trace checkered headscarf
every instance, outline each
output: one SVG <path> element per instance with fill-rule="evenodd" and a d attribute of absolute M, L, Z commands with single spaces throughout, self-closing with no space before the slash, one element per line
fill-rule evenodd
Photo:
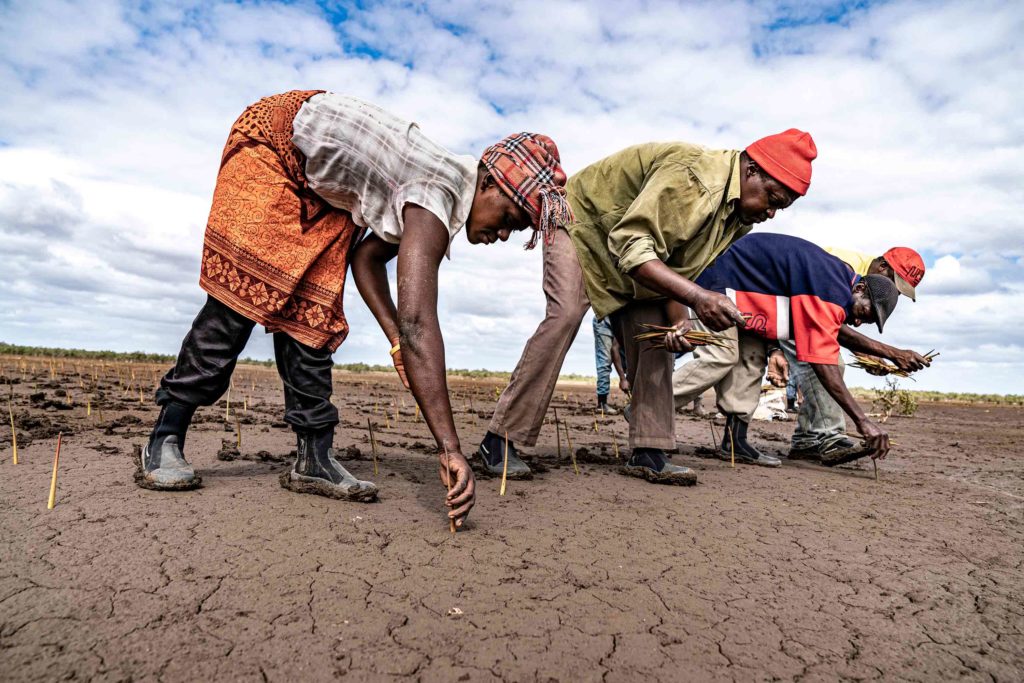
<path fill-rule="evenodd" d="M 561 166 L 558 150 L 553 140 L 542 134 L 522 132 L 507 137 L 483 151 L 481 160 L 505 194 L 529 215 L 533 223 L 534 233 L 524 247 L 529 250 L 536 246 L 538 237 L 543 234 L 546 243 L 550 244 L 556 229 L 573 221 L 572 211 L 566 199 L 564 186 L 567 178 Z"/>

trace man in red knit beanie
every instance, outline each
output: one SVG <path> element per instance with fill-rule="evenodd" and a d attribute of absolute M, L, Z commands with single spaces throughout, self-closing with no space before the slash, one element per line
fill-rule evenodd
<path fill-rule="evenodd" d="M 817 156 L 816 147 L 810 134 L 796 129 L 789 129 L 784 132 L 757 140 L 746 148 L 746 154 L 754 161 L 770 176 L 801 196 L 805 195 L 810 184 L 811 176 L 811 163 Z"/>
<path fill-rule="evenodd" d="M 659 483 L 692 484 L 697 478 L 689 469 L 668 463 L 664 451 L 675 448 L 672 390 L 673 351 L 691 350 L 679 335 L 666 335 L 667 350 L 642 353 L 632 338 L 650 325 L 688 327 L 691 313 L 711 330 L 720 331 L 745 322 L 737 308 L 725 295 L 703 289 L 692 281 L 735 241 L 807 192 L 817 151 L 809 133 L 793 129 L 755 141 L 745 150 L 713 150 L 687 143 L 647 143 L 625 149 L 587 167 L 569 179 L 565 191 L 575 219 L 545 242 L 543 286 L 547 301 L 546 315 L 527 345 L 494 414 L 478 452 L 488 473 L 501 473 L 507 445 L 509 477 L 528 478 L 531 470 L 518 456 L 516 445 L 531 447 L 537 440 L 565 356 L 588 309 L 599 317 L 612 316 L 612 327 L 626 354 L 627 375 L 633 391 L 630 420 L 631 457 L 623 472 Z"/>

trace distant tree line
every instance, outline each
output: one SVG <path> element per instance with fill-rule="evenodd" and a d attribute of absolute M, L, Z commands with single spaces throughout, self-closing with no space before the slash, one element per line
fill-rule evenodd
<path fill-rule="evenodd" d="M 106 360 L 128 362 L 170 363 L 175 360 L 175 356 L 167 354 L 159 354 L 140 352 L 118 352 L 106 350 L 91 350 L 48 347 L 25 346 L 0 342 L 0 355 L 76 359 Z M 484 369 L 448 369 L 448 375 L 472 378 L 490 378 L 507 379 L 511 376 L 511 372 L 492 371 Z M 336 369 L 353 373 L 394 372 L 393 366 L 361 363 L 334 364 Z M 239 363 L 272 367 L 276 366 L 273 360 L 259 360 L 245 358 L 239 359 Z M 595 377 L 575 374 L 560 375 L 560 379 L 571 381 L 594 381 Z"/>

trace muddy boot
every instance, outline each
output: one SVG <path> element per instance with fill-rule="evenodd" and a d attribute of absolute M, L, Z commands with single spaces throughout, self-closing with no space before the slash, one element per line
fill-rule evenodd
<path fill-rule="evenodd" d="M 155 490 L 188 490 L 201 486 L 201 478 L 196 475 L 194 469 L 185 459 L 183 453 L 187 431 L 197 406 L 169 401 L 162 406 L 156 423 L 145 448 L 137 447 L 135 454 L 137 469 L 134 476 L 136 482 L 140 487 Z"/>
<path fill-rule="evenodd" d="M 371 482 L 355 479 L 335 458 L 332 446 L 334 431 L 333 427 L 320 432 L 297 433 L 298 441 L 296 460 L 292 470 L 281 475 L 280 480 L 282 487 L 295 492 L 319 495 L 331 498 L 364 502 L 370 502 L 376 500 L 378 492 L 376 485 Z"/>
<path fill-rule="evenodd" d="M 504 437 L 488 432 L 481 443 L 477 453 L 487 474 L 500 477 L 503 473 L 505 452 L 505 441 Z M 532 479 L 532 472 L 527 464 L 519 458 L 513 442 L 508 440 L 508 456 L 507 479 Z"/>
<path fill-rule="evenodd" d="M 749 443 L 746 438 L 748 425 L 736 415 L 728 415 L 719 457 L 724 460 L 731 460 L 733 452 L 735 453 L 735 461 L 747 464 L 752 464 L 767 467 L 778 467 L 782 464 L 780 459 L 762 453 Z"/>
<path fill-rule="evenodd" d="M 143 449 L 136 445 L 136 460 L 137 470 L 134 475 L 135 482 L 142 488 L 157 490 L 189 490 L 201 486 L 201 479 L 184 457 L 176 435 L 162 436 L 151 442 Z"/>
<path fill-rule="evenodd" d="M 667 462 L 666 454 L 661 449 L 645 448 L 635 448 L 627 462 L 620 469 L 620 474 L 642 478 L 653 483 L 673 485 L 692 485 L 697 483 L 696 473 L 687 467 L 674 465 Z"/>

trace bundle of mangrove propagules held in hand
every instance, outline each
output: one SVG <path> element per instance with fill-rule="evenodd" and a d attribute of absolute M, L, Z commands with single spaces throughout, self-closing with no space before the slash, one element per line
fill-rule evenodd
<path fill-rule="evenodd" d="M 891 374 L 900 377 L 913 379 L 910 371 L 905 371 L 881 358 L 854 353 L 855 361 L 851 363 L 851 367 L 877 372 L 886 375 Z M 933 350 L 923 356 L 930 362 L 939 355 Z"/>
<path fill-rule="evenodd" d="M 734 341 L 722 335 L 692 329 L 685 332 L 682 337 L 694 346 L 704 346 L 709 345 L 721 347 L 729 347 Z M 667 333 L 676 331 L 675 328 L 650 324 L 640 323 L 641 326 L 652 331 L 639 334 L 634 336 L 634 341 L 653 341 L 649 348 L 656 349 L 665 348 L 664 338 Z"/>

